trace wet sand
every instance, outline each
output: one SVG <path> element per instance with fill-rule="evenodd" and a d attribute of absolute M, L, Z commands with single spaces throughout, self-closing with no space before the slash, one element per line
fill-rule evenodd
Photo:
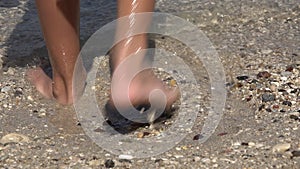
<path fill-rule="evenodd" d="M 201 107 L 195 124 L 192 130 L 184 140 L 172 149 L 160 155 L 144 159 L 123 160 L 97 146 L 86 134 L 82 129 L 76 118 L 76 114 L 73 107 L 63 107 L 41 97 L 24 77 L 27 68 L 47 61 L 47 53 L 43 43 L 33 2 L 27 1 L 5 3 L 1 2 L 0 22 L 3 26 L 0 31 L 2 35 L 1 39 L 0 60 L 2 67 L 0 71 L 0 139 L 10 133 L 16 133 L 29 138 L 30 142 L 22 142 L 21 138 L 14 143 L 8 142 L 0 144 L 0 168 L 103 168 L 107 167 L 122 168 L 300 168 L 300 160 L 299 156 L 300 146 L 300 134 L 299 130 L 300 122 L 300 36 L 300 7 L 298 1 L 286 1 L 274 2 L 266 0 L 260 2 L 238 1 L 173 1 L 159 0 L 157 4 L 157 11 L 168 12 L 179 16 L 196 25 L 205 33 L 214 45 L 224 66 L 226 74 L 227 100 L 223 117 L 216 131 L 209 140 L 202 144 L 197 143 L 197 136 L 200 132 L 209 108 L 210 89 L 208 75 L 200 60 L 194 59 L 194 55 L 189 48 L 167 37 L 153 36 L 156 46 L 178 54 L 189 66 L 194 73 L 199 86 L 193 86 L 200 90 L 201 99 L 197 101 Z M 115 3 L 97 3 L 93 1 L 85 1 L 82 6 L 81 40 L 85 40 L 100 27 L 114 19 Z M 107 64 L 102 64 L 100 70 L 106 73 L 105 77 L 98 76 L 96 89 L 99 105 L 104 105 L 108 97 L 109 73 Z M 131 137 L 138 137 L 139 133 L 152 133 L 151 129 L 144 127 L 130 133 Z M 172 124 L 176 115 L 158 124 L 160 128 Z M 105 5 L 105 11 L 98 12 L 99 7 Z"/>

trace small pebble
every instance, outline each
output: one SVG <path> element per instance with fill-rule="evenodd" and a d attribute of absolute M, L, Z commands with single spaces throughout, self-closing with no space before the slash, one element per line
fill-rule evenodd
<path fill-rule="evenodd" d="M 109 159 L 105 161 L 105 167 L 108 168 L 113 168 L 115 165 L 114 161 L 110 159 Z"/>
<path fill-rule="evenodd" d="M 42 118 L 40 117 L 45 117 L 46 115 L 46 113 L 42 112 L 43 113 L 39 113 L 38 116 L 38 117 Z"/>
<path fill-rule="evenodd" d="M 279 78 L 283 81 L 287 81 L 288 78 L 286 77 L 281 77 Z"/>
<path fill-rule="evenodd" d="M 193 139 L 194 140 L 198 140 L 204 137 L 200 134 L 198 134 L 194 136 Z"/>
<path fill-rule="evenodd" d="M 226 132 L 221 132 L 223 133 L 219 133 L 218 136 L 223 136 L 229 134 Z"/>
<path fill-rule="evenodd" d="M 246 142 L 242 142 L 241 145 L 243 146 L 247 146 L 250 145 Z"/>
<path fill-rule="evenodd" d="M 290 66 L 287 66 L 286 71 L 291 72 L 293 71 L 294 67 L 292 65 L 288 65 Z"/>
<path fill-rule="evenodd" d="M 286 77 L 288 77 L 292 75 L 294 73 L 287 71 L 283 71 L 285 72 L 281 72 L 281 76 Z"/>
<path fill-rule="evenodd" d="M 285 144 L 279 144 L 275 145 L 272 149 L 273 153 L 282 153 L 288 150 L 289 148 L 290 150 L 291 144 L 287 143 L 283 143 Z"/>
<path fill-rule="evenodd" d="M 26 136 L 21 134 L 13 133 L 9 133 L 11 134 L 8 134 L 2 137 L 0 141 L 0 143 L 4 145 L 10 143 L 27 143 L 31 140 Z"/>
<path fill-rule="evenodd" d="M 121 155 L 123 154 L 119 155 L 119 159 L 122 159 L 129 160 L 133 159 L 133 156 L 131 155 L 127 155 L 125 154 Z"/>
<path fill-rule="evenodd" d="M 243 84 L 239 82 L 237 84 L 236 82 L 234 86 L 235 88 L 239 88 L 243 87 Z"/>
<path fill-rule="evenodd" d="M 290 118 L 294 120 L 300 120 L 300 118 L 297 116 L 292 114 L 291 116 L 290 114 Z"/>
<path fill-rule="evenodd" d="M 172 79 L 171 81 L 170 79 L 170 86 L 175 87 L 176 85 L 176 80 Z"/>
<path fill-rule="evenodd" d="M 28 96 L 27 98 L 29 101 L 33 101 L 33 100 L 32 96 Z"/>
<path fill-rule="evenodd" d="M 240 142 L 236 142 L 232 144 L 232 145 L 237 147 L 241 145 L 241 143 Z"/>
<path fill-rule="evenodd" d="M 201 158 L 197 156 L 195 158 L 194 156 L 194 161 L 197 162 L 201 160 Z"/>
<path fill-rule="evenodd" d="M 11 86 L 4 86 L 1 90 L 2 93 L 7 93 L 11 88 Z"/>
<path fill-rule="evenodd" d="M 271 94 L 264 93 L 262 96 L 262 101 L 265 102 L 274 101 L 275 99 L 275 95 Z"/>
<path fill-rule="evenodd" d="M 178 159 L 179 158 L 183 158 L 185 156 L 181 155 L 174 155 L 174 157 Z"/>
<path fill-rule="evenodd" d="M 292 106 L 292 103 L 289 101 L 283 101 L 282 103 L 283 105 Z"/>
<path fill-rule="evenodd" d="M 270 49 L 267 49 L 260 51 L 264 54 L 268 54 L 272 53 L 272 50 Z"/>
<path fill-rule="evenodd" d="M 246 80 L 250 77 L 244 75 L 242 76 L 238 76 L 236 77 L 238 81 L 239 80 Z"/>
<path fill-rule="evenodd" d="M 144 137 L 144 133 L 142 132 L 138 132 L 137 134 L 137 138 L 143 138 Z"/>
<path fill-rule="evenodd" d="M 251 146 L 255 146 L 255 143 L 253 142 L 249 142 L 248 145 Z"/>
<path fill-rule="evenodd" d="M 268 78 L 272 75 L 270 73 L 266 71 L 261 71 L 263 72 L 260 72 L 257 74 L 257 78 Z"/>
<path fill-rule="evenodd" d="M 19 97 L 24 93 L 20 90 L 16 90 L 14 94 L 15 97 Z"/>
<path fill-rule="evenodd" d="M 201 161 L 204 163 L 210 163 L 212 161 L 208 158 L 203 158 Z"/>
<path fill-rule="evenodd" d="M 300 157 L 300 150 L 295 150 L 297 151 L 292 151 L 293 158 L 294 157 Z"/>
<path fill-rule="evenodd" d="M 10 75 L 14 75 L 15 71 L 13 67 L 9 67 L 7 71 L 8 74 Z"/>
<path fill-rule="evenodd" d="M 137 134 L 137 138 L 144 138 L 146 136 L 150 135 L 152 133 L 146 132 L 138 132 Z"/>
<path fill-rule="evenodd" d="M 276 90 L 276 86 L 275 85 L 271 85 L 270 88 L 271 91 L 275 92 Z"/>
<path fill-rule="evenodd" d="M 184 150 L 187 150 L 189 148 L 186 146 L 182 146 L 183 151 Z"/>

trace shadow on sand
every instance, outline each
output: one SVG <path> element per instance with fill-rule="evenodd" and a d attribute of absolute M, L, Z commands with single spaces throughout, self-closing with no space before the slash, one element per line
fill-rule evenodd
<path fill-rule="evenodd" d="M 3 65 L 3 71 L 7 70 L 10 67 L 25 67 L 29 66 L 36 65 L 44 67 L 50 66 L 49 64 L 47 50 L 43 41 L 43 37 L 40 28 L 39 21 L 35 4 L 35 0 L 29 0 L 23 4 L 18 0 L 11 0 L 9 1 L 0 1 L 0 8 L 15 8 L 11 10 L 15 10 L 17 8 L 23 10 L 25 12 L 21 19 L 21 22 L 17 23 L 17 24 L 7 40 L 5 41 L 3 45 L 6 49 Z M 89 0 L 81 1 L 80 12 L 81 21 L 80 26 L 81 33 L 80 37 L 82 46 L 87 39 L 97 30 L 107 23 L 110 22 L 116 18 L 116 0 L 105 0 L 97 1 Z"/>

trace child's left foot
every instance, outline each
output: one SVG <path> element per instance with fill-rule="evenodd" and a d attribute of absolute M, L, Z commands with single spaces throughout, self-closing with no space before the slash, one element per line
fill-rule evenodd
<path fill-rule="evenodd" d="M 49 99 L 53 99 L 52 81 L 52 79 L 48 76 L 46 74 L 41 67 L 36 67 L 38 68 L 34 68 L 27 70 L 26 74 L 27 78 L 36 88 L 38 92 L 42 94 L 45 98 Z"/>

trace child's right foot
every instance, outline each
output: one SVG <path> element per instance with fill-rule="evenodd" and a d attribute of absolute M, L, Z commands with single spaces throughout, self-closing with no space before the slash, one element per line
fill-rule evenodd
<path fill-rule="evenodd" d="M 150 102 L 149 97 L 150 96 L 152 91 L 157 90 L 161 91 L 165 96 L 165 98 L 162 97 L 156 98 L 155 102 L 156 101 L 157 101 L 161 103 L 166 102 L 165 108 L 165 112 L 166 111 L 170 110 L 172 105 L 177 99 L 179 95 L 179 92 L 177 88 L 170 89 L 165 85 L 164 85 L 162 81 L 155 76 L 154 72 L 150 69 L 141 72 L 133 78 L 130 84 L 129 90 L 126 89 L 126 80 L 120 80 L 115 84 L 114 85 L 114 91 L 112 88 L 112 92 L 115 92 L 114 97 L 110 96 L 109 105 L 112 106 L 119 106 L 117 107 L 125 110 L 131 106 L 132 105 L 128 105 L 128 99 L 130 103 L 135 107 L 143 106 L 146 105 L 150 106 Z M 117 100 L 112 99 L 117 97 Z M 115 102 L 116 100 L 118 103 L 117 105 Z M 165 100 L 162 99 L 167 99 Z"/>

